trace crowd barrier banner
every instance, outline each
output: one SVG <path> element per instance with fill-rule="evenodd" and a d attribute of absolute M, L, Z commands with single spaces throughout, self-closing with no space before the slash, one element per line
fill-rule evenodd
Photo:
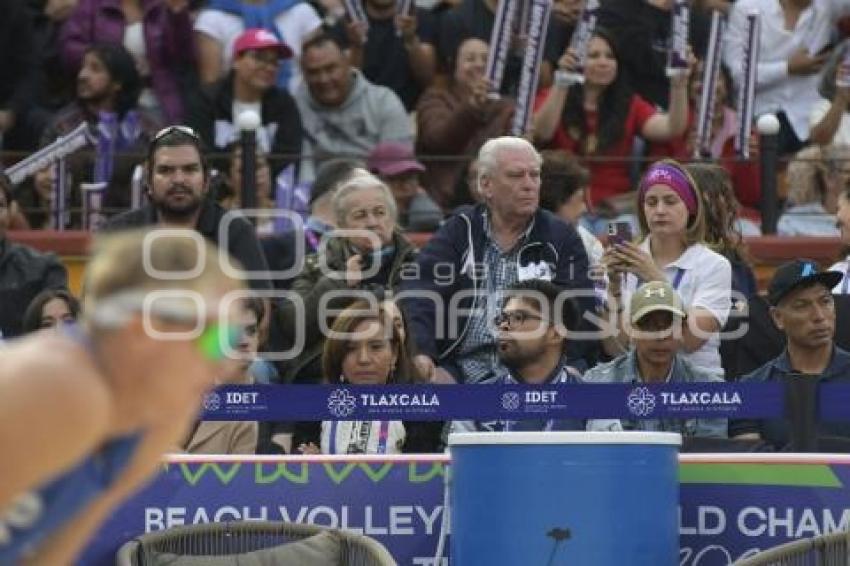
<path fill-rule="evenodd" d="M 142 533 L 185 524 L 248 519 L 297 521 L 349 528 L 376 538 L 386 545 L 402 566 L 431 566 L 442 519 L 443 485 L 447 458 L 440 456 L 362 457 L 255 457 L 251 458 L 174 456 L 151 486 L 113 513 L 78 562 L 87 566 L 112 566 L 119 545 Z M 679 564 L 683 566 L 724 566 L 731 561 L 792 540 L 850 529 L 850 456 L 814 455 L 713 454 L 680 456 Z M 568 564 L 570 555 L 568 539 L 558 555 Z M 522 478 L 522 462 L 517 463 L 516 478 Z M 628 470 L 623 471 L 624 481 L 628 481 Z"/>
<path fill-rule="evenodd" d="M 667 383 L 658 385 L 630 384 L 484 385 L 424 385 L 356 386 L 348 384 L 335 386 L 272 385 L 222 387 L 208 394 L 204 402 L 204 420 L 351 420 L 356 419 L 429 421 L 453 419 L 492 419 L 511 420 L 536 419 L 605 418 L 653 419 L 662 418 L 763 418 L 781 416 L 784 409 L 784 386 L 779 383 Z M 848 392 L 845 398 L 850 397 L 850 385 L 836 386 Z"/>

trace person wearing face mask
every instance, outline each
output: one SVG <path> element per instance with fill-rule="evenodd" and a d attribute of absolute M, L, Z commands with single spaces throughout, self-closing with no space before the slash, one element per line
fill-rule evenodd
<path fill-rule="evenodd" d="M 689 71 L 670 80 L 670 103 L 668 112 L 659 111 L 639 95 L 634 93 L 622 66 L 619 45 L 612 33 L 602 28 L 597 28 L 587 47 L 587 57 L 584 68 L 584 83 L 570 86 L 556 85 L 539 93 L 533 118 L 533 130 L 536 143 L 586 157 L 605 157 L 589 162 L 590 182 L 588 198 L 592 213 L 614 216 L 628 211 L 633 201 L 629 159 L 632 155 L 635 135 L 652 142 L 667 141 L 681 135 L 687 126 L 687 86 Z M 575 71 L 578 63 L 575 52 L 569 48 L 558 63 L 563 71 Z"/>
<path fill-rule="evenodd" d="M 423 155 L 461 155 L 473 158 L 486 140 L 508 133 L 515 102 L 507 97 L 495 100 L 487 98 L 488 84 L 484 75 L 489 48 L 486 42 L 476 38 L 466 38 L 458 47 L 454 61 L 454 73 L 447 85 L 434 85 L 424 92 L 417 106 L 417 133 L 416 152 Z M 422 184 L 445 212 L 458 204 L 467 204 L 476 200 L 471 195 L 455 193 L 455 188 L 464 172 L 466 163 L 460 159 L 427 161 Z"/>
<path fill-rule="evenodd" d="M 332 316 L 332 311 L 344 308 L 358 296 L 376 289 L 398 289 L 404 269 L 416 259 L 415 247 L 398 229 L 396 204 L 388 187 L 376 177 L 362 170 L 339 187 L 333 196 L 332 205 L 336 219 L 337 232 L 325 236 L 319 252 L 306 257 L 304 271 L 293 283 L 291 289 L 299 295 L 304 305 L 303 317 L 298 315 L 293 301 L 285 301 L 281 309 L 285 338 L 290 344 L 294 344 L 299 332 L 303 333 L 306 346 L 299 356 L 290 363 L 283 377 L 283 382 L 315 382 L 320 374 L 318 364 L 324 342 L 323 326 Z M 324 297 L 330 293 L 337 295 L 330 300 Z"/>
<path fill-rule="evenodd" d="M 720 377 L 724 375 L 719 353 L 719 331 L 725 323 L 731 306 L 731 265 L 727 259 L 706 247 L 705 240 L 704 202 L 699 188 L 688 173 L 676 161 L 664 160 L 651 165 L 640 182 L 638 193 L 637 214 L 641 230 L 640 243 L 618 242 L 608 248 L 602 258 L 609 274 L 608 310 L 616 308 L 620 326 L 619 336 L 606 344 L 610 355 L 622 349 L 623 323 L 629 315 L 624 313 L 632 295 L 639 286 L 650 281 L 668 281 L 682 299 L 687 316 L 681 347 L 688 361 Z"/>
<path fill-rule="evenodd" d="M 353 385 L 399 385 L 419 381 L 413 361 L 408 357 L 399 328 L 385 307 L 370 301 L 357 301 L 341 313 L 332 326 L 334 333 L 325 343 L 322 358 L 322 364 L 325 382 L 333 384 L 349 383 Z M 292 443 L 298 452 L 304 454 L 389 454 L 434 452 L 438 444 L 438 431 L 428 423 L 393 421 L 324 421 L 320 423 L 298 423 Z"/>

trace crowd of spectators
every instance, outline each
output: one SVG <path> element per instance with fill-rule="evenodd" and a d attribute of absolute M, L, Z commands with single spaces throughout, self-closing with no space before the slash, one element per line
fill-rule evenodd
<path fill-rule="evenodd" d="M 6 164 L 87 122 L 98 132 L 94 151 L 83 150 L 14 187 L 0 177 L 0 331 L 5 339 L 75 319 L 80 310 L 59 260 L 5 239 L 7 228 L 79 228 L 85 183 L 103 183 L 104 232 L 147 226 L 194 230 L 226 250 L 246 272 L 256 297 L 244 301 L 239 383 L 561 383 L 768 380 L 806 373 L 826 381 L 843 379 L 845 334 L 834 324 L 848 294 L 850 233 L 847 42 L 842 42 L 842 18 L 850 14 L 848 0 L 693 0 L 690 69 L 669 78 L 665 72 L 671 0 L 603 0 L 579 83 L 566 86 L 554 74 L 580 70 L 576 52 L 568 46 L 582 0 L 558 0 L 548 29 L 531 125 L 521 136 L 510 136 L 524 38 L 513 40 L 502 85 L 490 85 L 485 74 L 497 1 L 469 0 L 417 7 L 403 15 L 387 0 L 363 0 L 367 21 L 352 22 L 340 2 L 214 0 L 59 1 L 0 0 L 6 19 L 0 26 L 0 132 Z M 327 453 L 437 451 L 446 430 L 671 430 L 691 437 L 747 439 L 776 450 L 788 444 L 788 430 L 769 423 L 681 420 L 680 421 L 455 422 L 442 427 L 397 421 L 301 423 L 198 423 L 181 448 L 191 451 Z M 837 236 L 844 244 L 829 272 L 804 259 L 780 268 L 763 298 L 742 236 L 758 234 L 762 198 L 757 136 L 747 141 L 752 157 L 737 160 L 733 146 L 739 120 L 733 94 L 742 84 L 744 16 L 749 9 L 760 9 L 763 20 L 755 99 L 756 114 L 775 113 L 779 120 L 780 188 L 784 208 L 779 234 Z M 694 163 L 696 132 L 708 22 L 715 9 L 729 19 L 724 61 L 715 89 L 710 151 Z M 248 110 L 258 115 L 254 179 L 259 209 L 287 210 L 292 218 L 251 221 L 237 212 L 241 205 L 244 156 L 239 142 L 240 116 Z M 67 217 L 57 216 L 54 187 L 59 177 L 69 182 Z M 759 331 L 735 334 L 743 321 Z M 844 436 L 843 428 L 825 427 L 824 434 Z"/>
<path fill-rule="evenodd" d="M 546 197 L 551 212 L 539 204 L 546 162 L 527 139 L 505 136 L 488 140 L 478 153 L 480 204 L 460 208 L 419 251 L 399 228 L 395 195 L 382 180 L 349 160 L 326 163 L 318 176 L 328 210 L 313 209 L 313 223 L 327 226 L 325 233 L 294 231 L 265 251 L 246 218 L 228 215 L 206 196 L 209 167 L 196 134 L 185 127 L 170 127 L 155 135 L 148 149 L 148 183 L 155 198 L 149 208 L 120 214 L 104 227 L 111 232 L 145 225 L 193 230 L 220 244 L 247 272 L 254 291 L 268 291 L 273 283 L 266 257 L 285 249 L 288 257 L 271 261 L 295 272 L 285 296 L 268 299 L 261 293 L 240 300 L 233 365 L 225 383 L 380 385 L 426 383 L 501 384 L 719 382 L 726 380 L 782 380 L 803 374 L 818 382 L 843 381 L 849 354 L 837 344 L 847 337 L 836 336 L 836 309 L 845 307 L 846 268 L 824 271 L 807 259 L 785 263 L 775 273 L 765 300 L 759 296 L 735 220 L 735 200 L 723 166 L 661 160 L 648 167 L 639 184 L 637 214 L 640 233 L 635 239 L 584 240 L 572 222 L 581 208 L 568 205 L 576 187 Z M 592 419 L 429 423 L 396 421 L 254 422 L 197 422 L 179 448 L 198 453 L 389 453 L 439 450 L 448 430 L 656 430 L 681 432 L 687 439 L 731 442 L 744 449 L 784 449 L 790 436 L 787 422 L 683 419 L 642 420 Z M 3 329 L 7 337 L 69 323 L 78 317 L 81 308 L 65 287 L 64 271 L 56 258 L 4 240 L 3 297 L 21 297 L 23 328 Z M 735 355 L 752 333 L 727 332 L 733 318 L 764 325 L 773 324 L 774 340 L 745 376 Z M 823 422 L 824 443 L 850 437 L 845 425 Z M 555 163 L 580 185 L 588 172 L 571 161 Z M 9 221 L 6 188 L 0 201 L 0 228 Z M 845 216 L 850 189 L 845 187 L 838 200 Z M 705 224 L 709 206 L 714 223 L 710 231 Z M 296 355 L 275 357 L 286 350 Z"/>
<path fill-rule="evenodd" d="M 133 194 L 144 187 L 139 170 L 146 142 L 162 125 L 187 124 L 197 130 L 213 157 L 221 203 L 237 207 L 241 185 L 236 150 L 240 114 L 251 109 L 261 117 L 257 135 L 258 186 L 262 209 L 291 205 L 283 196 L 298 185 L 308 192 L 321 162 L 334 158 L 366 159 L 382 143 L 407 144 L 419 157 L 394 149 L 388 158 L 417 164 L 417 186 L 411 176 L 390 185 L 399 200 L 403 228 L 428 232 L 436 228 L 434 202 L 445 216 L 456 206 L 480 201 L 469 175 L 479 148 L 487 139 L 508 133 L 515 108 L 524 37 L 518 28 L 508 50 L 503 85 L 489 85 L 485 75 L 498 0 L 421 0 L 403 15 L 394 2 L 362 0 L 364 21 L 353 21 L 341 0 L 129 0 L 3 0 L 4 20 L 0 86 L 0 146 L 6 165 L 87 121 L 110 141 L 76 153 L 62 168 L 68 190 L 63 203 L 54 202 L 50 187 L 58 183 L 56 167 L 44 169 L 15 190 L 26 224 L 34 229 L 87 227 L 81 214 L 83 183 L 106 183 L 102 206 L 109 215 L 140 204 Z M 599 236 L 610 218 L 621 217 L 636 224 L 634 198 L 642 162 L 668 157 L 686 161 L 696 157 L 696 117 L 700 102 L 711 13 L 719 10 L 728 21 L 720 73 L 715 84 L 710 142 L 703 158 L 718 161 L 729 171 L 746 235 L 758 234 L 761 187 L 756 136 L 749 140 L 750 159 L 738 159 L 733 144 L 738 128 L 737 93 L 741 86 L 747 12 L 758 9 L 763 17 L 754 105 L 756 116 L 772 111 L 780 121 L 779 150 L 783 159 L 803 161 L 815 170 L 842 170 L 848 142 L 846 45 L 843 41 L 850 4 L 845 0 L 740 0 L 693 0 L 690 23 L 691 69 L 685 75 L 665 73 L 672 0 L 602 1 L 582 72 L 584 80 L 569 87 L 552 79 L 558 71 L 573 71 L 578 62 L 569 42 L 585 1 L 557 0 L 547 28 L 533 120 L 525 135 L 539 147 L 575 155 L 589 170 L 581 224 Z M 815 176 L 779 172 L 779 195 L 788 217 L 781 225 L 780 234 L 824 235 L 835 212 L 826 194 L 801 203 L 798 184 L 807 186 Z M 413 193 L 425 208 L 426 221 L 409 223 L 406 214 Z M 61 205 L 73 213 L 52 220 L 48 211 Z M 280 231 L 287 224 L 267 225 L 264 233 Z"/>

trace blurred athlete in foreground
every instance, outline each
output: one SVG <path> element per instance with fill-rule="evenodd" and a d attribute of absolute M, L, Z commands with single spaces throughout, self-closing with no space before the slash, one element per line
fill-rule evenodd
<path fill-rule="evenodd" d="M 222 373 L 227 346 L 234 343 L 234 327 L 228 325 L 238 301 L 223 300 L 228 292 L 242 289 L 241 281 L 224 273 L 217 249 L 189 231 L 130 232 L 98 239 L 87 270 L 80 325 L 67 325 L 58 332 L 40 332 L 9 344 L 0 355 L 0 564 L 70 564 L 108 513 L 140 487 L 155 472 L 163 454 L 179 444 L 198 411 L 204 393 Z"/>

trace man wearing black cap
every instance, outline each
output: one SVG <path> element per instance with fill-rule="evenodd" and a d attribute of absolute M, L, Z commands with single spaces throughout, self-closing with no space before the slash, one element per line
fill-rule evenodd
<path fill-rule="evenodd" d="M 770 313 L 775 324 L 786 336 L 786 347 L 781 355 L 744 377 L 742 381 L 760 382 L 785 381 L 791 378 L 814 379 L 821 383 L 841 381 L 850 381 L 850 354 L 835 345 L 835 308 L 831 290 L 842 278 L 842 273 L 832 271 L 820 272 L 816 263 L 810 260 L 795 260 L 778 267 L 768 289 L 768 300 L 771 305 Z M 788 420 L 740 420 L 730 422 L 730 437 L 740 439 L 762 440 L 777 450 L 787 448 L 791 434 Z M 850 423 L 820 422 L 817 427 L 818 437 L 838 437 L 850 439 Z"/>

